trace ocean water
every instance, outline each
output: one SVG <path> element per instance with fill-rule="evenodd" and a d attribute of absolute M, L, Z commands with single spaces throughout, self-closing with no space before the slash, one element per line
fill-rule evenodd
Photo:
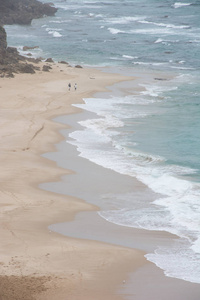
<path fill-rule="evenodd" d="M 200 283 L 200 17 L 200 2 L 196 0 L 188 1 L 182 0 L 178 2 L 170 0 L 106 0 L 102 1 L 88 0 L 54 0 L 55 6 L 59 8 L 56 16 L 32 21 L 32 26 L 6 26 L 9 46 L 17 46 L 21 52 L 24 45 L 40 47 L 30 51 L 34 56 L 68 61 L 71 65 L 80 64 L 85 66 L 106 67 L 128 74 L 144 76 L 145 80 L 141 80 L 139 90 L 129 89 L 129 93 L 118 96 L 110 95 L 99 95 L 95 98 L 84 99 L 84 104 L 76 105 L 96 114 L 96 118 L 81 122 L 82 130 L 71 132 L 69 142 L 76 145 L 81 156 L 102 166 L 136 178 L 158 194 L 158 198 L 153 202 L 135 203 L 125 195 L 117 199 L 118 209 L 100 212 L 101 216 L 110 222 L 125 226 L 170 232 L 178 236 L 173 248 L 158 247 L 155 252 L 145 255 L 148 259 L 164 270 L 166 275 L 197 283 Z M 110 200 L 115 201 L 115 196 Z"/>

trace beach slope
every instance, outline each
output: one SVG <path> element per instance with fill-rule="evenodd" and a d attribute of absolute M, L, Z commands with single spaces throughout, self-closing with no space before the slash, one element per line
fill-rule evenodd
<path fill-rule="evenodd" d="M 0 79 L 0 134 L 1 138 L 0 155 L 1 168 L 0 175 L 1 186 L 0 191 L 0 234 L 1 238 L 0 259 L 0 298 L 12 300 L 23 299 L 29 300 L 36 299 L 48 300 L 99 299 L 122 299 L 114 292 L 117 286 L 121 286 L 126 278 L 127 274 L 145 263 L 142 252 L 127 248 L 94 241 L 69 238 L 50 231 L 48 225 L 72 220 L 77 212 L 97 210 L 96 207 L 86 203 L 83 200 L 38 189 L 39 183 L 57 181 L 63 174 L 69 174 L 73 172 L 59 167 L 55 163 L 41 156 L 45 152 L 55 151 L 55 144 L 64 139 L 59 132 L 65 125 L 51 121 L 54 117 L 62 115 L 75 113 L 79 110 L 73 107 L 72 103 L 80 103 L 84 97 L 88 97 L 97 92 L 104 91 L 107 86 L 128 78 L 117 75 L 105 74 L 95 69 L 72 68 L 67 65 L 51 63 L 51 72 L 37 72 L 33 75 L 19 74 L 14 79 L 4 78 Z M 72 86 L 70 92 L 68 88 L 69 81 Z M 73 90 L 76 82 L 77 90 Z"/>

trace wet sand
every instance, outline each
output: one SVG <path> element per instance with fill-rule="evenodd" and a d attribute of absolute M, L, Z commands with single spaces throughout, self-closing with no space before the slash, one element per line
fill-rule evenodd
<path fill-rule="evenodd" d="M 156 197 L 146 187 L 135 180 L 95 165 L 84 159 L 78 157 L 75 147 L 66 143 L 67 134 L 76 127 L 78 118 L 83 117 L 81 111 L 70 106 L 74 103 L 81 103 L 82 99 L 104 91 L 106 86 L 131 78 L 105 73 L 98 70 L 70 68 L 60 64 L 52 64 L 53 70 L 48 73 L 42 72 L 32 75 L 18 75 L 13 79 L 0 79 L 1 115 L 0 123 L 1 145 L 1 178 L 0 201 L 1 222 L 0 229 L 1 239 L 0 262 L 0 300 L 36 299 L 41 300 L 87 300 L 148 299 L 169 299 L 184 300 L 189 299 L 196 300 L 200 290 L 200 286 L 179 280 L 168 278 L 156 267 L 144 258 L 145 253 L 154 249 L 156 243 L 168 243 L 173 241 L 174 236 L 160 232 L 149 232 L 122 227 L 106 222 L 96 213 L 108 205 L 104 201 L 102 205 L 102 194 L 127 191 L 139 196 Z M 68 91 L 68 82 L 72 83 L 72 90 Z M 78 89 L 74 91 L 73 86 L 76 81 Z"/>
<path fill-rule="evenodd" d="M 171 246 L 177 238 L 175 235 L 160 231 L 149 231 L 141 229 L 130 228 L 107 222 L 99 216 L 98 212 L 105 209 L 114 209 L 113 204 L 108 201 L 110 195 L 123 195 L 125 192 L 131 194 L 132 198 L 139 199 L 145 198 L 147 202 L 161 196 L 154 193 L 143 184 L 128 176 L 119 174 L 111 170 L 106 169 L 80 157 L 76 147 L 70 144 L 69 132 L 81 129 L 79 121 L 97 117 L 92 113 L 83 111 L 74 115 L 61 116 L 55 119 L 55 121 L 63 124 L 70 124 L 70 128 L 61 131 L 65 139 L 56 146 L 56 152 L 47 153 L 42 155 L 56 162 L 58 166 L 62 166 L 73 171 L 72 176 L 62 176 L 61 181 L 42 184 L 40 186 L 43 190 L 54 191 L 61 194 L 66 194 L 83 199 L 88 203 L 97 206 L 96 211 L 84 212 L 77 213 L 74 220 L 70 222 L 59 223 L 50 225 L 49 229 L 69 237 L 103 242 L 139 250 L 145 253 L 152 253 L 159 246 Z M 145 265 L 130 273 L 127 280 L 123 281 L 123 285 L 118 289 L 118 293 L 123 296 L 123 299 L 135 299 L 139 300 L 152 299 L 174 299 L 178 300 L 191 298 L 195 300 L 199 299 L 200 291 L 200 285 L 164 276 L 164 272 L 151 263 L 146 261 Z M 125 90 L 132 92 L 137 86 L 139 79 L 129 82 L 123 82 L 116 84 L 108 89 L 112 92 L 107 92 L 107 95 L 111 94 L 116 96 L 123 95 Z M 148 73 L 145 80 L 149 80 Z M 146 284 L 144 289 L 143 282 Z"/>
<path fill-rule="evenodd" d="M 126 79 L 119 75 L 103 74 L 100 70 L 71 68 L 61 64 L 50 64 L 54 68 L 49 72 L 38 72 L 34 75 L 20 74 L 13 79 L 2 78 L 0 82 L 0 102 L 1 168 L 0 177 L 1 181 L 0 200 L 1 223 L 0 227 L 1 241 L 0 260 L 1 290 L 0 298 L 9 300 L 24 299 L 28 300 L 37 299 L 95 299 L 116 299 L 121 299 L 119 295 L 114 292 L 131 270 L 145 263 L 142 252 L 119 246 L 115 246 L 99 242 L 65 237 L 59 234 L 51 232 L 47 227 L 51 224 L 73 220 L 77 211 L 94 211 L 96 207 L 76 197 L 65 195 L 60 195 L 55 192 L 43 191 L 37 187 L 41 182 L 59 181 L 61 176 L 72 173 L 62 167 L 58 167 L 55 162 L 41 156 L 44 153 L 55 150 L 55 144 L 63 140 L 63 136 L 58 132 L 67 126 L 51 121 L 54 117 L 79 111 L 70 104 L 81 102 L 83 98 L 104 90 L 107 85 Z M 71 82 L 72 90 L 68 91 L 68 82 Z M 76 81 L 78 89 L 74 91 L 73 86 Z"/>

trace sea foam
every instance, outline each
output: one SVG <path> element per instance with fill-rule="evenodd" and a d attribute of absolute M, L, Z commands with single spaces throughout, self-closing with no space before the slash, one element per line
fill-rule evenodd
<path fill-rule="evenodd" d="M 141 119 L 143 113 L 145 119 L 150 112 L 147 107 L 162 100 L 162 93 L 176 90 L 178 86 L 170 85 L 167 81 L 161 85 L 143 84 L 144 89 L 139 95 L 122 97 L 117 97 L 90 99 L 84 99 L 85 104 L 74 105 L 97 114 L 99 116 L 92 119 L 79 122 L 83 129 L 71 133 L 69 142 L 77 147 L 80 156 L 88 159 L 97 164 L 115 171 L 122 174 L 134 177 L 145 184 L 153 191 L 159 195 L 158 199 L 153 202 L 145 203 L 145 205 L 139 204 L 126 199 L 126 195 L 121 195 L 122 202 L 118 209 L 99 212 L 99 215 L 108 221 L 123 226 L 142 228 L 149 230 L 166 231 L 176 235 L 180 237 L 179 244 L 175 243 L 172 249 L 164 248 L 155 249 L 155 253 L 146 254 L 147 259 L 153 262 L 159 267 L 164 269 L 166 275 L 179 278 L 193 282 L 198 282 L 200 272 L 198 269 L 191 277 L 183 265 L 190 266 L 190 270 L 199 264 L 200 242 L 199 244 L 200 228 L 200 223 L 199 219 L 200 209 L 199 203 L 200 191 L 200 184 L 184 179 L 184 175 L 193 174 L 197 171 L 191 168 L 177 165 L 171 165 L 166 162 L 164 157 L 143 152 L 135 149 L 133 142 L 129 148 L 125 132 L 126 120 L 137 118 Z M 185 76 L 180 76 L 173 82 L 177 84 L 186 80 Z M 184 254 L 176 253 L 177 249 L 180 249 L 181 244 Z M 171 262 L 166 265 L 166 258 L 171 258 Z M 176 261 L 176 268 L 174 265 L 173 261 Z M 143 108 L 140 112 L 139 106 Z M 126 110 L 121 108 L 126 106 Z"/>
<path fill-rule="evenodd" d="M 187 6 L 189 6 L 193 3 L 187 3 L 177 2 L 173 4 L 174 9 L 175 8 L 179 8 Z"/>

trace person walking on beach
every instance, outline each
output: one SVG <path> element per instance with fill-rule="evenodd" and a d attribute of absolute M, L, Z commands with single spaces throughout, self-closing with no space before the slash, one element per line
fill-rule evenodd
<path fill-rule="evenodd" d="M 69 92 L 71 88 L 71 83 L 68 84 Z"/>
<path fill-rule="evenodd" d="M 75 92 L 77 89 L 77 84 L 75 82 L 74 86 Z"/>

